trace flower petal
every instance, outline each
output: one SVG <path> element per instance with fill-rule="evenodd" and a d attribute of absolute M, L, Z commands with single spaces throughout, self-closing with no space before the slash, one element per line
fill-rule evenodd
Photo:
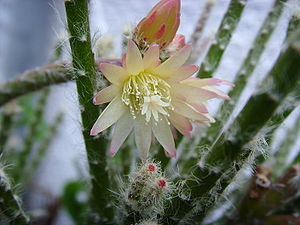
<path fill-rule="evenodd" d="M 169 119 L 173 126 L 181 133 L 185 136 L 190 138 L 192 137 L 191 132 L 193 128 L 191 122 L 186 118 L 174 112 L 170 112 L 170 115 Z"/>
<path fill-rule="evenodd" d="M 98 118 L 91 130 L 90 133 L 91 136 L 95 136 L 99 133 L 106 129 L 116 122 L 126 111 L 127 107 L 125 105 L 122 101 L 120 97 L 115 97 L 111 102 L 104 110 Z"/>
<path fill-rule="evenodd" d="M 170 157 L 176 157 L 176 150 L 174 141 L 172 133 L 170 127 L 166 118 L 162 116 L 160 121 L 156 123 L 153 120 L 152 123 L 152 130 L 154 135 L 158 141 L 163 147 Z"/>
<path fill-rule="evenodd" d="M 217 89 L 213 87 L 207 86 L 203 87 L 202 88 L 213 92 L 217 94 L 218 96 L 218 97 L 228 100 L 232 99 L 227 95 L 227 94 L 222 91 Z"/>
<path fill-rule="evenodd" d="M 126 68 L 128 72 L 130 75 L 134 75 L 138 74 L 144 70 L 143 66 L 143 62 L 142 57 L 140 51 L 136 45 L 132 40 L 129 40 L 128 43 L 127 51 L 126 56 Z"/>
<path fill-rule="evenodd" d="M 101 72 L 102 72 L 107 79 L 108 80 L 112 83 L 117 85 L 123 82 L 128 76 L 126 70 L 119 66 L 107 63 L 101 63 L 99 67 Z"/>
<path fill-rule="evenodd" d="M 149 47 L 149 48 L 145 53 L 143 59 L 144 68 L 145 70 L 150 69 L 157 67 L 160 63 L 159 54 L 159 45 L 155 44 L 154 44 Z"/>
<path fill-rule="evenodd" d="M 218 85 L 222 84 L 232 86 L 234 86 L 234 84 L 228 81 L 215 78 L 208 78 L 204 79 L 196 78 L 188 78 L 190 79 L 183 80 L 181 83 L 192 86 L 197 87 L 209 86 L 214 85 Z"/>
<path fill-rule="evenodd" d="M 208 111 L 205 105 L 199 101 L 193 101 L 193 99 L 188 99 L 190 100 L 186 100 L 186 104 L 187 103 L 190 105 L 199 112 L 202 113 L 208 113 Z"/>
<path fill-rule="evenodd" d="M 171 95 L 184 101 L 188 101 L 189 100 L 193 102 L 204 102 L 210 99 L 218 97 L 219 96 L 215 93 L 211 91 L 200 88 L 195 87 L 182 84 L 174 82 L 169 82 L 169 83 L 171 86 Z"/>
<path fill-rule="evenodd" d="M 137 117 L 134 122 L 135 141 L 138 149 L 139 150 L 140 158 L 143 159 L 147 159 L 148 153 L 151 145 L 152 135 L 151 130 L 151 126 L 150 124 L 146 124 L 145 118 L 142 116 L 137 116 Z"/>
<path fill-rule="evenodd" d="M 209 119 L 208 126 L 209 124 L 210 123 L 215 123 L 216 121 L 210 114 L 206 113 L 207 114 L 203 114 Z"/>
<path fill-rule="evenodd" d="M 174 100 L 172 101 L 172 105 L 174 108 L 174 112 L 175 112 L 183 116 L 192 120 L 195 120 L 201 122 L 205 121 L 209 121 L 209 119 L 203 114 L 198 112 L 191 106 L 182 101 L 178 100 Z"/>
<path fill-rule="evenodd" d="M 117 95 L 119 91 L 119 87 L 115 85 L 111 85 L 107 87 L 106 87 L 96 94 L 93 100 L 93 104 L 96 105 L 103 104 L 111 101 Z"/>
<path fill-rule="evenodd" d="M 117 152 L 121 146 L 124 142 L 128 135 L 129 135 L 133 128 L 133 119 L 130 113 L 128 112 L 129 113 L 125 113 L 117 122 L 114 128 L 111 145 L 110 146 L 109 152 L 111 156 L 114 156 Z"/>
<path fill-rule="evenodd" d="M 154 70 L 154 73 L 157 74 L 162 77 L 165 78 L 171 77 L 173 73 L 177 71 L 186 61 L 190 55 L 191 51 L 191 45 L 189 44 L 187 44 L 172 56 L 160 65 Z"/>
<path fill-rule="evenodd" d="M 180 67 L 170 78 L 170 80 L 175 81 L 181 81 L 185 79 L 186 79 L 194 74 L 194 73 L 198 71 L 199 67 L 200 66 L 194 65 L 184 65 Z"/>

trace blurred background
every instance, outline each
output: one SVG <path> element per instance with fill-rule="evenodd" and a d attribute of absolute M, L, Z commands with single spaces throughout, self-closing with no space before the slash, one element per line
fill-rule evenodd
<path fill-rule="evenodd" d="M 73 180 L 86 179 L 87 173 L 86 157 L 81 132 L 79 108 L 74 83 L 71 82 L 51 87 L 44 114 L 44 120 L 48 123 L 54 123 L 57 113 L 63 111 L 64 115 L 54 139 L 47 147 L 47 151 L 42 161 L 37 168 L 26 190 L 20 189 L 25 195 L 25 207 L 37 214 L 43 214 L 43 209 L 53 212 L 47 224 L 68 225 L 72 223 L 67 214 L 62 210 L 58 210 L 57 200 L 61 195 L 66 183 Z M 63 0 L 0 0 L 0 82 L 4 82 L 17 76 L 27 70 L 50 63 L 58 46 L 62 47 L 62 56 L 60 60 L 70 61 L 70 54 L 68 43 Z M 113 50 L 109 56 L 115 58 L 120 58 L 123 32 L 138 23 L 148 12 L 158 0 L 143 1 L 139 0 L 91 0 L 90 17 L 91 33 L 93 37 L 93 43 L 96 47 L 99 42 L 113 46 Z M 268 12 L 274 0 L 248 0 L 249 3 L 243 13 L 243 17 L 238 26 L 230 44 L 224 55 L 220 66 L 215 75 L 221 79 L 232 80 L 242 61 L 245 57 L 256 34 Z M 271 67 L 279 53 L 281 44 L 284 38 L 284 30 L 287 25 L 288 11 L 285 17 L 281 18 L 274 35 L 255 72 L 247 90 L 243 95 L 240 103 L 241 107 L 250 96 L 252 88 L 260 81 Z M 181 24 L 178 33 L 184 34 L 188 42 L 205 4 L 206 0 L 182 0 Z M 197 61 L 199 63 L 220 23 L 230 0 L 217 0 L 200 40 L 200 54 Z M 21 130 L 10 137 L 11 144 L 17 148 L 23 144 L 21 140 L 25 132 Z M 291 125 L 296 117 L 300 115 L 298 106 L 298 114 L 294 113 L 281 128 L 281 133 Z M 218 100 L 210 102 L 209 108 L 213 113 L 217 108 Z M 300 151 L 300 140 L 294 147 L 294 154 Z M 78 196 L 83 202 L 86 198 L 84 193 Z M 277 135 L 279 141 L 282 136 L 280 131 Z M 34 96 L 32 101 L 39 101 Z"/>

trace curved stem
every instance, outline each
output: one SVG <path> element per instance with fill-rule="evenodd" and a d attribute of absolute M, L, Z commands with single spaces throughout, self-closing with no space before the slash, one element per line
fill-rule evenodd
<path fill-rule="evenodd" d="M 16 98 L 21 96 L 41 89 L 51 85 L 56 84 L 63 83 L 74 79 L 79 75 L 73 71 L 68 65 L 64 64 L 52 64 L 54 65 L 49 65 L 32 70 L 26 72 L 14 79 L 10 81 L 0 85 L 0 106 L 1 106 L 10 101 Z"/>

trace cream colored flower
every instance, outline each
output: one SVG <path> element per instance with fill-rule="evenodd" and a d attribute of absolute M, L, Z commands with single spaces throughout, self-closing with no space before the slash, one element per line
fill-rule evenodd
<path fill-rule="evenodd" d="M 94 99 L 95 105 L 111 102 L 101 114 L 95 123 L 91 131 L 91 135 L 96 135 L 114 124 L 115 124 L 109 153 L 114 156 L 132 130 L 134 130 L 136 144 L 141 153 L 141 158 L 146 158 L 150 147 L 153 134 L 158 141 L 163 147 L 170 157 L 176 157 L 176 150 L 173 137 L 171 130 L 171 126 L 175 127 L 179 132 L 188 137 L 191 137 L 192 126 L 191 122 L 208 124 L 215 121 L 209 114 L 204 104 L 210 99 L 221 97 L 225 99 L 229 98 L 226 94 L 210 86 L 220 84 L 232 84 L 215 78 L 207 79 L 190 78 L 199 68 L 195 65 L 183 65 L 190 55 L 191 49 L 191 45 L 186 45 L 164 62 L 160 62 L 158 45 L 151 45 L 143 55 L 133 41 L 129 41 L 125 59 L 124 58 L 122 67 L 106 63 L 100 64 L 100 70 L 104 75 L 112 84 L 99 92 Z"/>

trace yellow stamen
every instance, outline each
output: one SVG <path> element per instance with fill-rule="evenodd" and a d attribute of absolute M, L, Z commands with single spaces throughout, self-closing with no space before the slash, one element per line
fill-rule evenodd
<path fill-rule="evenodd" d="M 164 115 L 168 115 L 167 110 L 170 106 L 171 99 L 170 94 L 170 85 L 166 82 L 160 78 L 147 72 L 143 72 L 137 75 L 131 75 L 128 80 L 124 83 L 122 95 L 122 100 L 130 109 L 131 114 L 135 118 L 137 113 L 139 113 L 146 116 L 146 121 L 149 122 L 152 115 L 157 122 L 159 118 L 159 113 Z"/>

